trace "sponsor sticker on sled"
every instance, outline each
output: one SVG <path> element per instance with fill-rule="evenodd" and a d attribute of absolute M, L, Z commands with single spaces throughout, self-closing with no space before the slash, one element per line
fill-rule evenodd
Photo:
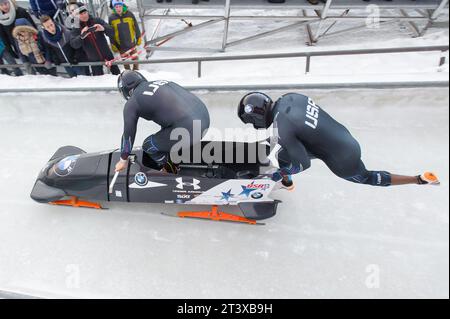
<path fill-rule="evenodd" d="M 140 172 L 135 175 L 135 183 L 139 186 L 143 187 L 147 185 L 148 183 L 148 179 L 146 174 L 141 172 Z"/>
<path fill-rule="evenodd" d="M 253 182 L 246 187 L 252 189 L 256 190 L 260 190 L 265 191 L 269 189 L 270 189 L 271 185 L 269 184 L 257 184 L 254 182 Z"/>
<path fill-rule="evenodd" d="M 196 179 L 192 179 L 192 182 L 189 182 L 185 179 L 181 178 L 177 178 L 176 181 L 178 183 L 176 187 L 177 188 L 183 190 L 186 188 L 192 188 L 195 190 L 201 190 L 200 181 Z"/>
<path fill-rule="evenodd" d="M 76 165 L 76 163 L 80 155 L 75 155 L 73 156 L 69 156 L 63 159 L 54 166 L 54 170 L 55 174 L 61 177 L 64 177 L 70 175 L 74 169 Z"/>

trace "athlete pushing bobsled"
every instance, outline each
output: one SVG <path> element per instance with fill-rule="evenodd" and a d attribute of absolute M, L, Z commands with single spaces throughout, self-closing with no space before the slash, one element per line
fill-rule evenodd
<path fill-rule="evenodd" d="M 317 158 L 323 161 L 335 175 L 352 182 L 377 186 L 384 186 L 414 184 L 427 185 L 440 185 L 439 180 L 435 174 L 427 172 L 417 176 L 409 176 L 395 175 L 385 171 L 368 171 L 361 159 L 361 149 L 358 142 L 345 127 L 334 119 L 320 107 L 310 98 L 300 94 L 290 93 L 283 96 L 275 102 L 266 94 L 258 92 L 253 92 L 246 95 L 241 99 L 238 109 L 238 115 L 243 122 L 253 124 L 255 129 L 267 129 L 273 124 L 278 132 L 278 143 L 283 147 L 278 154 L 280 168 L 273 176 L 273 180 L 282 183 L 283 188 L 290 190 L 294 189 L 294 184 L 291 176 L 307 169 L 311 166 L 311 158 Z"/>
<path fill-rule="evenodd" d="M 159 132 L 146 138 L 143 144 L 143 150 L 159 165 L 161 170 L 172 173 L 177 173 L 177 167 L 171 161 L 169 155 L 172 148 L 178 141 L 170 138 L 171 134 L 174 129 L 184 128 L 189 132 L 190 144 L 182 147 L 189 147 L 200 142 L 210 125 L 210 119 L 208 111 L 203 102 L 195 95 L 173 82 L 167 81 L 147 81 L 144 76 L 135 71 L 124 71 L 118 78 L 119 91 L 127 101 L 124 107 L 124 131 L 121 146 L 121 159 L 116 165 L 116 173 L 127 168 L 129 155 L 132 151 L 136 135 L 138 119 L 142 118 L 149 121 L 153 121 L 162 127 Z M 193 133 L 196 122 L 200 124 L 202 136 Z"/>

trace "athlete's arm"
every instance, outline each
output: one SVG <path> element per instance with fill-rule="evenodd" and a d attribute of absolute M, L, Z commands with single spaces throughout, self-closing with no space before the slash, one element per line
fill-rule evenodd
<path fill-rule="evenodd" d="M 124 108 L 123 116 L 124 118 L 124 130 L 121 143 L 121 160 L 127 160 L 129 156 L 132 151 L 135 140 L 137 129 L 137 125 L 139 117 L 136 112 L 137 108 L 137 101 L 134 99 L 130 99 L 127 103 Z"/>

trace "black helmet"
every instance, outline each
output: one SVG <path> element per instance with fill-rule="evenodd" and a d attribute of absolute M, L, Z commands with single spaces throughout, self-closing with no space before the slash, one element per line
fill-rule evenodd
<path fill-rule="evenodd" d="M 245 123 L 252 123 L 255 129 L 268 128 L 272 123 L 272 112 L 273 102 L 271 98 L 267 95 L 263 93 L 257 92 L 251 92 L 244 96 L 241 100 L 239 104 L 238 111 L 238 115 L 241 120 Z"/>
<path fill-rule="evenodd" d="M 147 81 L 145 77 L 141 74 L 140 73 L 135 71 L 125 70 L 118 78 L 118 87 L 119 91 L 126 100 L 127 100 L 131 97 L 132 93 L 132 92 L 140 83 L 145 82 Z"/>

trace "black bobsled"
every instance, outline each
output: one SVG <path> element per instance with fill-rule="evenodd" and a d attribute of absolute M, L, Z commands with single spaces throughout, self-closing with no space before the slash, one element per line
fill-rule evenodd
<path fill-rule="evenodd" d="M 171 174 L 159 171 L 156 165 L 142 149 L 138 148 L 133 151 L 126 171 L 115 177 L 115 165 L 120 157 L 120 152 L 116 150 L 97 153 L 87 153 L 78 147 L 68 146 L 60 148 L 50 159 L 39 175 L 31 193 L 31 198 L 40 203 L 48 203 L 75 206 L 101 207 L 90 201 L 106 201 L 157 203 L 213 206 L 213 210 L 208 212 L 189 212 L 179 213 L 179 217 L 193 217 L 246 222 L 270 218 L 276 214 L 278 202 L 270 197 L 276 183 L 272 181 L 267 173 L 273 168 L 267 157 L 270 148 L 267 143 L 203 142 L 201 148 L 202 152 L 208 152 L 213 160 L 206 162 L 202 160 L 194 161 L 195 153 L 192 149 L 189 161 L 180 163 L 180 170 L 178 174 Z M 239 207 L 244 217 L 218 212 L 217 206 L 230 205 Z"/>

